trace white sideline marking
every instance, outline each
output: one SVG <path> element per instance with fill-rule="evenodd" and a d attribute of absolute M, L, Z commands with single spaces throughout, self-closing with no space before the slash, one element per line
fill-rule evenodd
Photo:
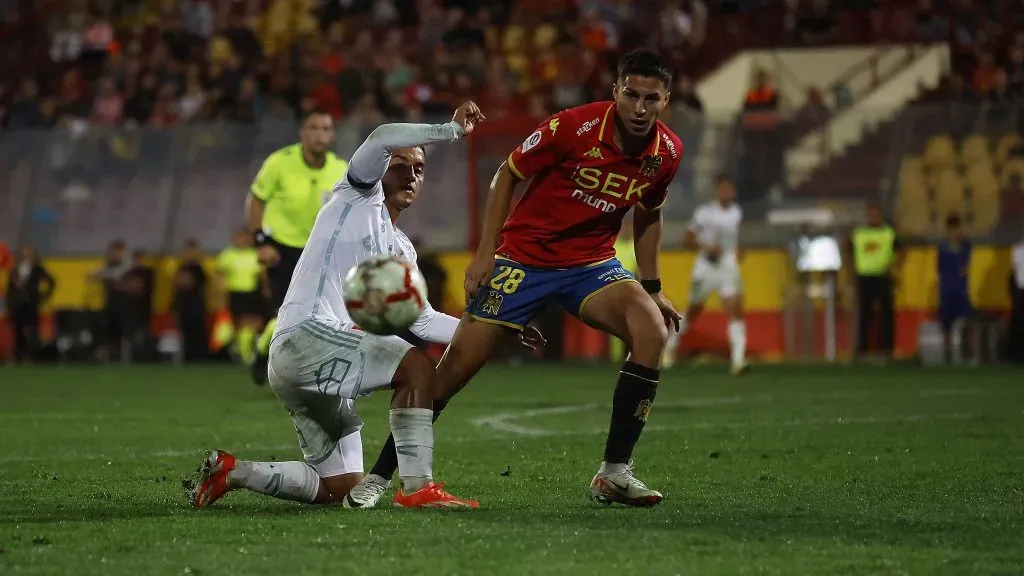
<path fill-rule="evenodd" d="M 768 427 L 803 427 L 825 425 L 870 425 L 900 423 L 959 421 L 984 418 L 985 414 L 963 413 L 911 414 L 887 417 L 838 417 L 781 421 L 765 421 L 725 422 L 697 421 L 675 424 L 647 426 L 648 431 L 671 431 L 737 429 Z M 503 412 L 470 420 L 475 426 L 507 434 L 526 437 L 542 437 L 604 434 L 608 429 L 598 428 L 571 430 L 556 430 L 520 425 L 514 421 L 535 417 L 577 413 L 606 408 L 605 404 L 587 403 Z M 14 455 L 5 457 L 2 462 L 15 463 L 48 463 L 64 461 L 95 461 L 118 462 L 156 458 L 172 458 L 195 457 L 197 462 L 206 454 L 207 448 L 175 449 L 102 454 L 98 453 L 60 452 L 44 455 L 20 456 Z M 759 394 L 750 396 L 733 396 L 694 398 L 672 403 L 661 403 L 655 406 L 672 407 L 687 407 L 729 405 L 747 402 L 768 402 L 780 399 L 777 395 Z M 133 413 L 92 413 L 52 414 L 26 412 L 0 414 L 3 420 L 77 419 L 91 420 L 141 417 Z M 242 452 L 269 453 L 282 452 L 281 456 L 302 459 L 297 443 L 268 446 L 254 446 L 244 445 L 232 447 Z M 999 390 L 941 388 L 921 390 L 915 396 L 921 397 L 954 396 L 972 396 L 987 393 L 999 394 Z M 869 397 L 874 393 L 836 391 L 817 395 L 803 395 L 799 399 L 845 400 Z M 478 435 L 449 437 L 443 441 L 457 443 L 482 440 Z M 1017 417 L 1024 416 L 1024 411 L 1006 416 L 998 415 L 994 418 Z"/>
<path fill-rule="evenodd" d="M 473 424 L 480 427 L 493 429 L 503 432 L 524 436 L 546 436 L 556 434 L 549 430 L 516 425 L 510 422 L 513 420 L 548 415 L 558 415 L 592 410 L 597 409 L 598 404 L 589 404 L 569 405 L 557 407 L 523 410 L 501 413 L 472 420 Z"/>
<path fill-rule="evenodd" d="M 824 425 L 863 425 L 970 420 L 986 417 L 982 414 L 966 413 L 948 413 L 946 414 L 911 414 L 887 417 L 838 417 L 814 419 L 801 419 L 784 421 L 708 422 L 692 422 L 675 425 L 658 425 L 645 427 L 649 431 L 671 431 L 737 429 L 768 427 L 804 427 Z M 533 437 L 568 436 L 603 434 L 607 432 L 607 428 L 594 428 L 583 430 L 554 430 L 513 424 L 512 420 L 546 415 L 584 412 L 597 408 L 596 404 L 580 404 L 544 409 L 521 411 L 517 413 L 508 412 L 473 420 L 475 425 L 514 435 Z M 665 403 L 661 406 L 678 406 L 691 404 Z"/>
<path fill-rule="evenodd" d="M 905 423 L 950 420 L 966 420 L 983 417 L 983 415 L 964 413 L 947 414 L 912 414 L 888 417 L 838 417 L 822 419 L 803 419 L 787 421 L 705 422 L 693 422 L 677 425 L 662 425 L 648 426 L 646 430 L 693 430 L 750 428 L 771 426 L 786 427 L 812 426 L 816 425 Z M 599 408 L 597 403 L 580 404 L 505 412 L 485 417 L 476 418 L 471 422 L 480 427 L 515 435 L 531 437 L 604 434 L 608 429 L 570 430 L 555 430 L 526 426 L 513 421 L 535 417 L 584 412 Z M 749 396 L 693 398 L 684 401 L 658 404 L 664 407 L 686 407 L 724 405 L 748 402 L 772 402 L 778 397 L 768 394 Z M 986 390 L 978 389 L 939 388 L 921 390 L 915 396 L 924 398 L 947 396 L 972 396 L 982 394 Z M 816 395 L 800 396 L 800 400 L 848 400 L 869 397 L 872 393 L 861 392 L 836 391 Z"/>

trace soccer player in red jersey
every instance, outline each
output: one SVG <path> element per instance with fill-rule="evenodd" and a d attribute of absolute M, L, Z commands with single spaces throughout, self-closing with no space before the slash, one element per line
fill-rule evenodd
<path fill-rule="evenodd" d="M 591 497 L 600 502 L 644 506 L 658 505 L 663 496 L 634 477 L 630 465 L 632 453 L 646 422 L 657 389 L 661 356 L 670 328 L 678 329 L 680 315 L 662 293 L 657 262 L 662 226 L 660 211 L 682 155 L 682 142 L 657 118 L 668 103 L 672 74 L 656 53 L 635 50 L 621 59 L 611 102 L 598 102 L 559 112 L 541 124 L 509 157 L 492 180 L 479 248 L 465 276 L 465 290 L 470 301 L 448 350 L 437 367 L 435 418 L 444 403 L 475 375 L 503 339 L 522 330 L 529 320 L 545 305 L 554 300 L 587 323 L 627 342 L 630 353 L 620 372 L 614 396 L 610 428 L 601 465 L 589 488 Z M 394 471 L 395 450 L 390 438 L 371 473 L 350 493 L 365 507 L 373 506 L 387 488 Z M 623 219 L 633 208 L 635 247 L 639 281 L 615 259 L 614 243 Z M 515 186 L 527 180 L 531 183 L 506 222 Z"/>

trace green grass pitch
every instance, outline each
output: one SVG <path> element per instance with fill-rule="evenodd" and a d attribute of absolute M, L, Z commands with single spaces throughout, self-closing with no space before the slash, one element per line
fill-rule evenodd
<path fill-rule="evenodd" d="M 294 459 L 299 456 L 290 422 L 269 391 L 251 386 L 241 368 L 0 368 L 0 574 L 206 575 L 399 574 L 640 574 L 1024 574 L 1024 373 L 1002 368 L 950 371 L 916 369 L 763 367 L 740 379 L 729 378 L 722 367 L 679 368 L 666 373 L 636 456 L 637 476 L 666 495 L 662 506 L 652 509 L 607 508 L 587 500 L 586 488 L 600 461 L 616 368 L 568 366 L 490 367 L 455 401 L 436 427 L 436 476 L 457 494 L 479 498 L 478 511 L 362 510 L 306 506 L 235 492 L 206 512 L 187 507 L 180 481 L 197 467 L 206 448 L 221 447 L 249 459 Z M 387 393 L 360 400 L 368 467 L 386 431 Z"/>

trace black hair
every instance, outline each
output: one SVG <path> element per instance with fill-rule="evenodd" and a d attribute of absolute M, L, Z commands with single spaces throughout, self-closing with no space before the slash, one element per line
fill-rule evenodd
<path fill-rule="evenodd" d="M 620 81 L 629 75 L 659 78 L 667 88 L 671 86 L 673 78 L 673 73 L 662 57 L 655 52 L 643 49 L 638 49 L 629 52 L 620 59 L 617 70 L 617 77 Z"/>
<path fill-rule="evenodd" d="M 311 108 L 311 109 L 303 111 L 300 117 L 300 123 L 304 125 L 307 120 L 314 116 L 325 115 L 330 117 L 330 113 L 326 110 L 322 108 L 316 107 Z"/>
<path fill-rule="evenodd" d="M 946 219 L 946 228 L 958 228 L 962 225 L 961 217 L 956 213 L 949 213 Z"/>
<path fill-rule="evenodd" d="M 728 174 L 724 173 L 718 173 L 714 178 L 714 183 L 716 186 L 720 185 L 724 183 L 732 183 L 732 178 Z"/>

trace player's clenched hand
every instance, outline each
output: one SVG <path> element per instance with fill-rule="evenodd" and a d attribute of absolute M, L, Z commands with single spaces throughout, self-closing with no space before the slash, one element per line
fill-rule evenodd
<path fill-rule="evenodd" d="M 467 101 L 457 109 L 453 117 L 453 121 L 463 129 L 465 135 L 471 134 L 476 124 L 484 120 L 485 117 L 475 102 L 471 101 Z"/>
<path fill-rule="evenodd" d="M 464 286 L 467 302 L 474 296 L 479 288 L 486 285 L 493 273 L 494 265 L 494 258 L 493 254 L 478 255 L 474 257 L 466 271 L 465 276 Z"/>
<path fill-rule="evenodd" d="M 678 332 L 680 328 L 680 323 L 682 316 L 674 307 L 670 301 L 665 297 L 663 293 L 659 293 L 651 295 L 663 315 L 667 327 Z"/>
<path fill-rule="evenodd" d="M 520 345 L 532 351 L 534 351 L 547 345 L 547 342 L 542 333 L 535 327 L 527 324 L 519 334 L 519 341 Z"/>
<path fill-rule="evenodd" d="M 280 256 L 277 250 L 272 246 L 268 245 L 264 245 L 258 248 L 258 261 L 265 266 L 270 267 L 277 265 L 280 260 Z"/>

